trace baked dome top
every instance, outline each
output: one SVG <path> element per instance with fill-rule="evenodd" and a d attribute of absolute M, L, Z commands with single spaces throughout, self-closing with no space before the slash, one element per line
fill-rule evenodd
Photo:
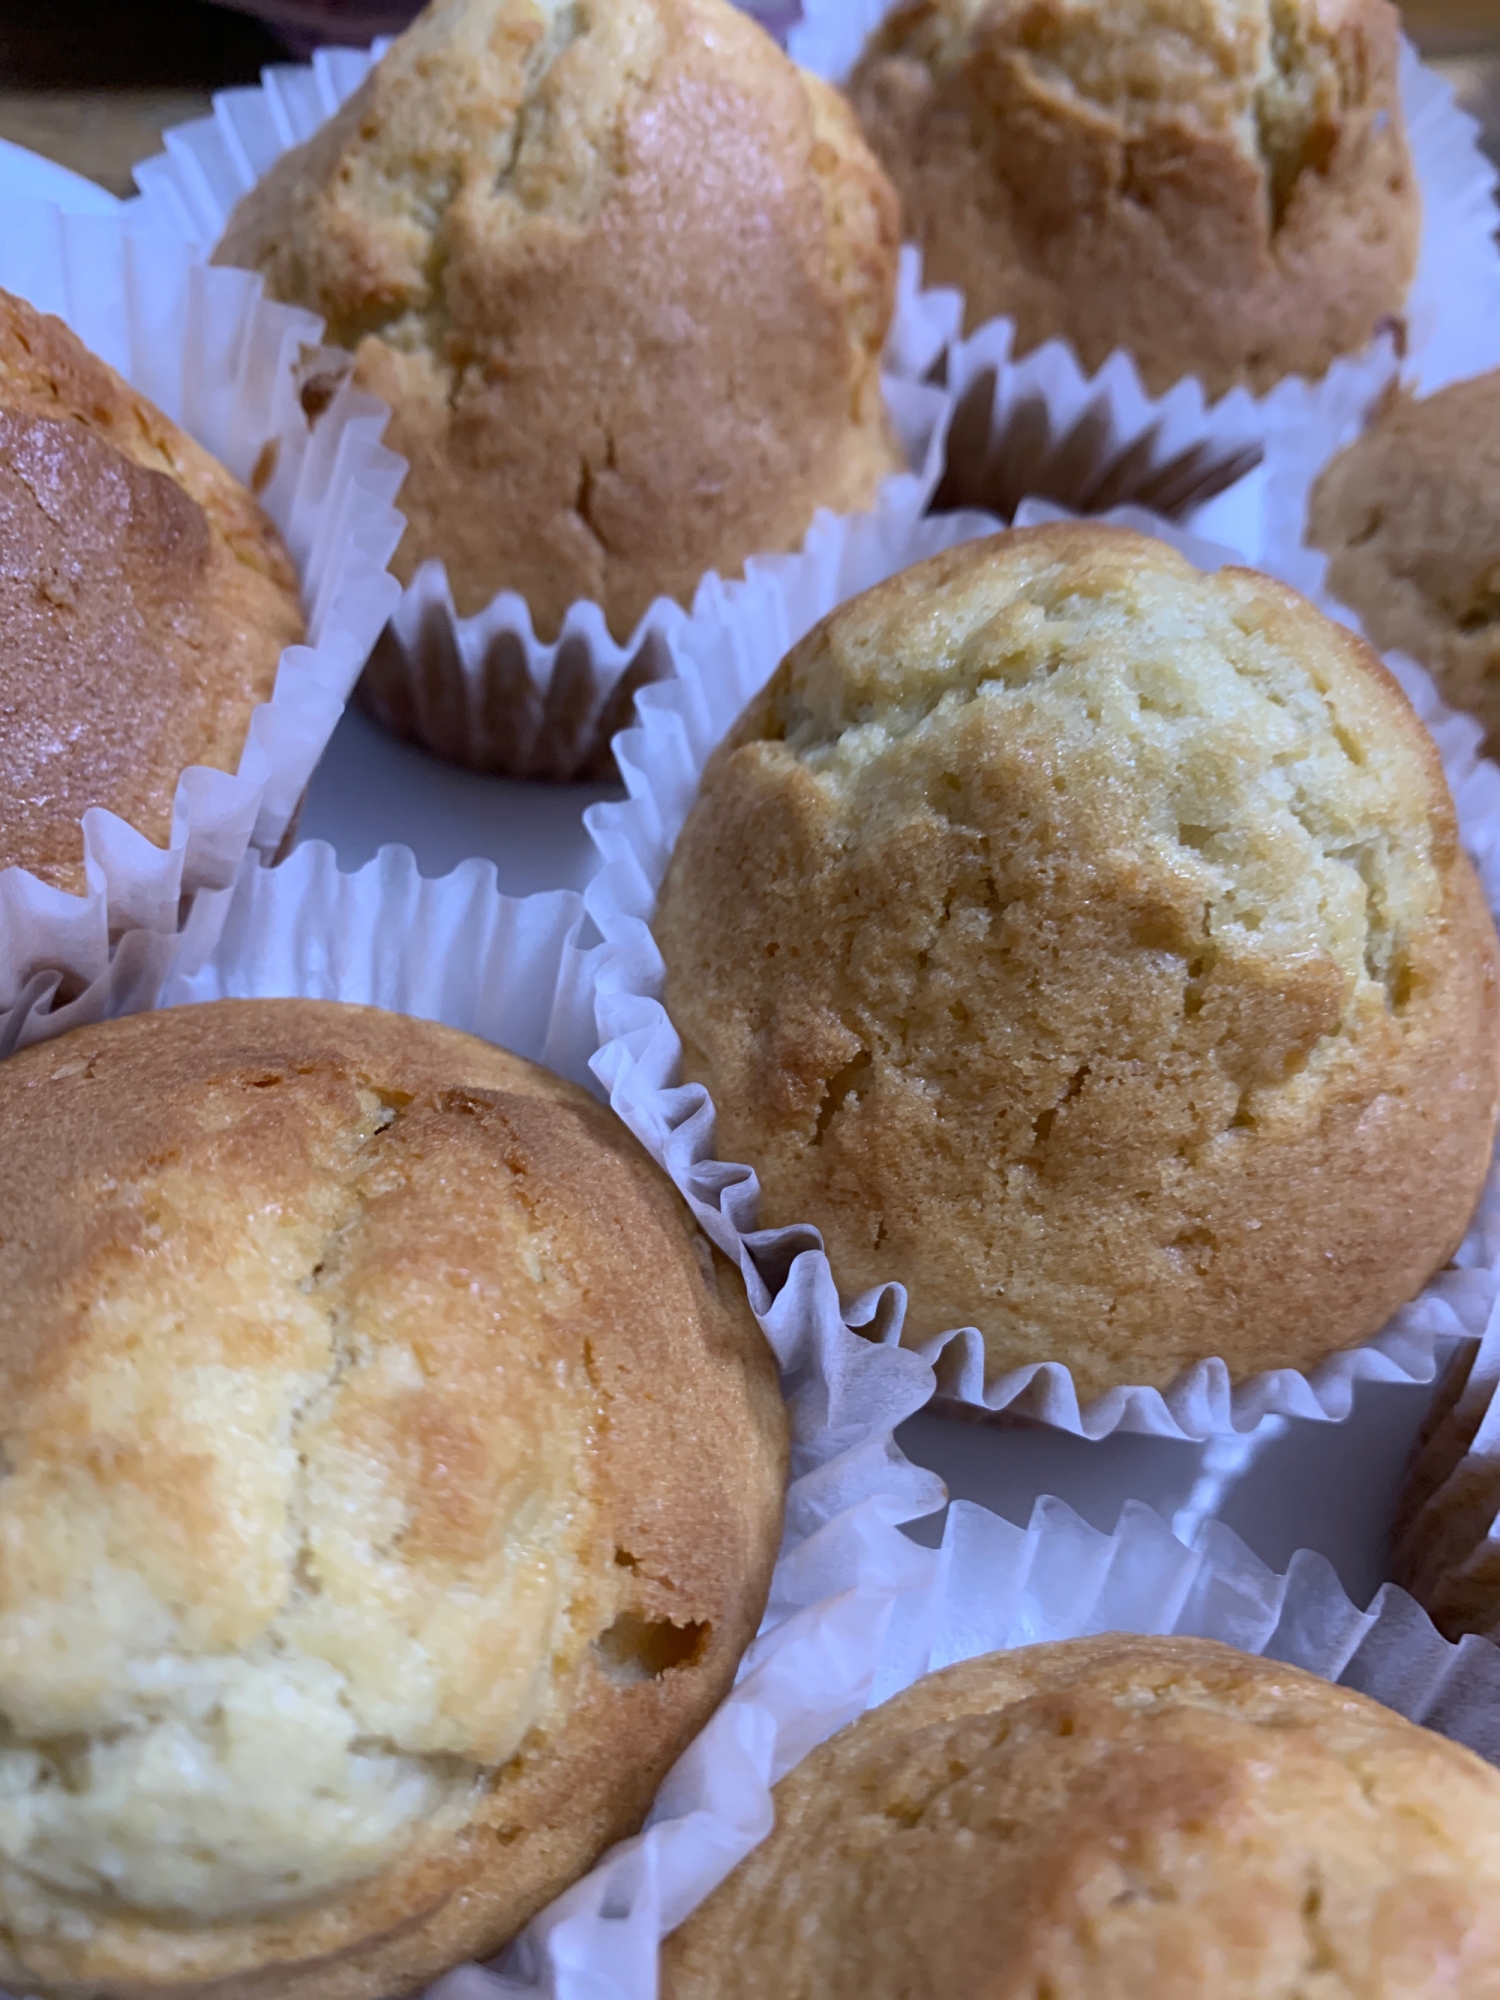
<path fill-rule="evenodd" d="M 770 1354 L 728 1266 L 712 1261 L 675 1193 L 608 1113 L 577 1089 L 472 1037 L 365 1009 L 285 999 L 196 1007 L 79 1030 L 0 1065 L 5 1286 L 0 1301 L 0 1715 L 0 1977 L 53 1989 L 187 1989 L 275 1968 L 283 1991 L 387 1994 L 498 1944 L 643 1813 L 666 1766 L 717 1699 L 759 1620 L 779 1533 L 786 1427 Z"/>
<path fill-rule="evenodd" d="M 1488 1166 L 1500 1083 L 1495 938 L 1431 740 L 1374 654 L 1289 589 L 1245 569 L 1202 574 L 1163 543 L 1097 524 L 1060 524 L 969 543 L 849 600 L 795 646 L 713 755 L 671 860 L 654 921 L 686 1075 L 712 1092 L 720 1155 L 757 1169 L 765 1224 L 818 1226 L 845 1294 L 895 1279 L 907 1285 L 910 1339 L 973 1325 L 984 1334 L 991 1379 L 1029 1362 L 1067 1362 L 1081 1398 L 1120 1383 L 1166 1384 L 1189 1362 L 1220 1355 L 1234 1376 L 1313 1362 L 1374 1332 L 1459 1245 Z"/>

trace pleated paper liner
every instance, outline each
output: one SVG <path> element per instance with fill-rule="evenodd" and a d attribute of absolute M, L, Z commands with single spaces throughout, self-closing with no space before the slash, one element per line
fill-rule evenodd
<path fill-rule="evenodd" d="M 112 1012 L 151 1004 L 171 957 L 180 916 L 200 891 L 230 884 L 247 850 L 271 857 L 284 843 L 311 773 L 400 591 L 386 568 L 403 528 L 393 503 L 405 466 L 379 443 L 388 414 L 374 399 L 337 387 L 313 422 L 327 361 L 316 318 L 265 302 L 258 281 L 236 272 L 204 270 L 178 241 L 134 229 L 120 216 L 69 216 L 36 203 L 0 210 L 0 286 L 63 318 L 81 338 L 243 480 L 255 483 L 297 566 L 308 624 L 307 642 L 283 653 L 272 699 L 255 709 L 237 772 L 188 768 L 177 784 L 170 845 L 159 849 L 115 815 L 96 807 L 82 817 L 87 894 L 70 895 L 15 867 L 0 873 L 0 1054 Z"/>

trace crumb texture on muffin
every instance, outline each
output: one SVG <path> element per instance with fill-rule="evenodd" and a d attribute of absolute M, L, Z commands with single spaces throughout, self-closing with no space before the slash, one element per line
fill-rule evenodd
<path fill-rule="evenodd" d="M 356 351 L 357 378 L 394 408 L 389 440 L 411 463 L 402 503 L 410 525 L 394 565 L 404 580 L 429 556 L 444 560 L 459 613 L 475 613 L 504 588 L 524 595 L 539 633 L 551 638 L 572 601 L 594 599 L 621 640 L 659 594 L 686 601 L 707 569 L 735 572 L 751 552 L 796 547 L 817 509 L 868 506 L 883 474 L 903 468 L 883 407 L 878 364 L 895 297 L 897 203 L 838 95 L 796 69 L 756 24 L 720 0 L 435 0 L 328 125 L 276 165 L 235 210 L 215 258 L 262 271 L 273 294 L 324 314 L 331 338 Z"/>
<path fill-rule="evenodd" d="M 1433 673 L 1447 702 L 1476 715 L 1486 728 L 1488 755 L 1500 744 L 1500 371 L 1450 385 L 1421 402 L 1398 394 L 1388 402 L 1369 429 L 1326 468 L 1314 489 L 1309 514 L 1308 538 L 1329 557 L 1328 588 L 1358 614 L 1370 638 L 1382 651 L 1403 650 Z"/>
<path fill-rule="evenodd" d="M 1454 2000 L 1491 2000 L 1500 1950 L 1500 1775 L 1470 1752 L 1335 1684 L 1207 1641 L 1109 1636 L 975 1658 L 924 1680 L 841 1731 L 777 1785 L 775 1830 L 663 1947 L 662 2000 L 892 2000 L 914 1994 L 973 1996 L 980 2000 L 1363 2000 L 1363 1996 L 1450 1993 Z"/>
<path fill-rule="evenodd" d="M 107 807 L 159 846 L 169 842 L 177 779 L 191 765 L 236 770 L 254 706 L 271 698 L 282 651 L 306 635 L 296 573 L 272 523 L 245 489 L 206 452 L 82 345 L 61 322 L 0 291 L 0 867 L 23 866 L 56 888 L 85 890 L 81 817 L 90 807 Z"/>
<path fill-rule="evenodd" d="M 1421 210 L 1398 101 L 1398 15 L 1381 0 L 912 0 L 878 30 L 848 85 L 866 136 L 901 195 L 907 230 L 923 247 L 927 280 L 964 289 L 970 327 L 1003 314 L 1017 321 L 1017 353 L 1059 336 L 1094 370 L 1118 347 L 1130 353 L 1153 394 L 1192 374 L 1215 396 L 1240 383 L 1262 392 L 1287 375 L 1321 376 L 1337 357 L 1360 349 L 1403 308 L 1415 266 Z"/>
<path fill-rule="evenodd" d="M 1498 1093 L 1494 937 L 1431 742 L 1369 649 L 1280 585 L 1244 570 L 1203 576 L 1165 545 L 1109 528 L 1070 525 L 1001 535 L 922 564 L 840 608 L 791 652 L 715 754 L 671 861 L 654 925 L 687 1076 L 711 1089 L 721 1157 L 749 1161 L 761 1178 L 764 1223 L 817 1225 L 845 1294 L 896 1278 L 908 1287 L 908 1338 L 974 1325 L 985 1335 L 990 1379 L 1030 1361 L 1066 1361 L 1082 1398 L 1121 1382 L 1167 1383 L 1190 1361 L 1220 1355 L 1236 1379 L 1272 1366 L 1304 1366 L 1373 1332 L 1458 1246 L 1488 1163 Z"/>
<path fill-rule="evenodd" d="M 720 1694 L 760 1617 L 779 1529 L 785 1423 L 768 1350 L 729 1274 L 701 1252 L 683 1207 L 649 1162 L 586 1095 L 499 1051 L 432 1025 L 313 1002 L 258 1002 L 189 1009 L 76 1032 L 0 1068 L 6 1284 L 0 1310 L 4 1477 L 0 1500 L 0 1979 L 21 1991 L 387 1995 L 415 1989 L 459 1957 L 491 1951 L 640 1817 L 668 1763 Z"/>

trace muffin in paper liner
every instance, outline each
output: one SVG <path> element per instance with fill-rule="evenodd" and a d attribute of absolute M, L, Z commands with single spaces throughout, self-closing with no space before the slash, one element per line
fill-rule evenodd
<path fill-rule="evenodd" d="M 247 861 L 235 886 L 200 899 L 178 942 L 161 1005 L 286 994 L 360 1002 L 437 1020 L 496 1042 L 586 1085 L 612 1068 L 612 1050 L 598 1047 L 594 995 L 600 955 L 580 896 L 564 890 L 514 900 L 499 895 L 493 865 L 473 860 L 439 880 L 423 879 L 409 851 L 390 847 L 356 874 L 340 874 L 332 848 L 309 841 L 273 870 Z M 942 1506 L 942 1482 L 904 1459 L 891 1433 L 931 1396 L 932 1372 L 915 1354 L 860 1339 L 846 1326 L 826 1263 L 809 1231 L 770 1231 L 748 1243 L 717 1226 L 712 1233 L 743 1270 L 753 1306 L 777 1356 L 792 1424 L 792 1471 L 783 1541 L 761 1634 L 742 1672 L 759 1688 L 770 1678 L 807 1712 L 787 1738 L 803 1750 L 863 1708 L 876 1656 L 898 1601 L 926 1581 L 933 1558 L 901 1534 L 898 1524 Z M 659 1162 L 658 1130 L 638 1089 L 615 1104 Z M 690 1771 L 741 1728 L 741 1709 L 731 1704 L 728 1721 L 710 1724 L 710 1749 L 690 1748 L 683 1763 Z M 665 1800 L 686 1781 L 680 1773 L 669 1779 Z M 743 1848 L 725 1847 L 725 1869 Z M 696 1821 L 687 1844 L 699 1847 Z"/>
<path fill-rule="evenodd" d="M 616 756 L 631 797 L 621 805 L 595 805 L 584 817 L 604 865 L 584 894 L 605 945 L 598 971 L 601 1052 L 596 1064 L 617 1107 L 648 1141 L 722 1247 L 740 1235 L 754 1240 L 760 1186 L 752 1168 L 714 1157 L 714 1107 L 704 1086 L 677 1084 L 682 1045 L 661 1001 L 665 970 L 650 928 L 657 892 L 711 751 L 790 646 L 841 600 L 926 557 L 999 526 L 988 516 L 967 513 L 928 517 L 906 538 L 882 532 L 879 522 L 830 523 L 803 556 L 756 561 L 742 583 L 721 586 L 723 609 L 685 625 L 674 641 L 678 678 L 642 692 L 636 727 L 617 739 Z M 1310 1375 L 1283 1368 L 1233 1383 L 1223 1362 L 1206 1357 L 1165 1388 L 1121 1384 L 1081 1407 L 1068 1368 L 1058 1360 L 1029 1363 L 986 1384 L 983 1340 L 975 1329 L 952 1329 L 921 1346 L 947 1408 L 978 1418 L 1030 1419 L 1094 1439 L 1122 1430 L 1194 1441 L 1253 1432 L 1268 1416 L 1343 1421 L 1359 1381 L 1431 1382 L 1454 1339 L 1478 1337 L 1500 1292 L 1500 1173 L 1493 1165 L 1475 1219 L 1455 1259 L 1372 1340 L 1328 1359 Z M 1396 659 L 1392 667 L 1437 742 L 1454 795 L 1464 844 L 1475 860 L 1492 910 L 1500 904 L 1500 770 L 1477 759 L 1478 724 L 1449 712 L 1420 668 Z M 848 1324 L 885 1343 L 899 1341 L 906 1293 L 891 1282 L 843 1304 Z M 1243 559 L 1137 510 L 1117 508 L 1104 518 L 1165 539 L 1203 569 Z M 1016 512 L 1020 525 L 1067 517 L 1064 509 L 1027 501 Z"/>
<path fill-rule="evenodd" d="M 1266 538 L 1298 533 L 1310 487 L 1322 465 L 1356 434 L 1376 401 L 1399 375 L 1422 393 L 1500 363 L 1500 250 L 1497 246 L 1496 171 L 1481 148 L 1478 123 L 1455 105 L 1452 87 L 1423 65 L 1411 45 L 1402 41 L 1399 85 L 1424 216 L 1419 256 L 1400 334 L 1384 333 L 1364 351 L 1338 360 L 1320 382 L 1291 376 L 1261 397 L 1242 387 L 1212 401 L 1196 378 L 1186 377 L 1160 398 L 1149 397 L 1129 356 L 1119 351 L 1090 376 L 1065 341 L 1052 340 L 1015 360 L 1013 321 L 996 319 L 953 341 L 945 377 L 955 401 L 953 439 L 938 504 L 981 507 L 1006 517 L 1025 497 L 1045 497 L 1087 513 L 1134 503 L 1232 544 L 1256 560 Z M 897 0 L 803 0 L 801 22 L 786 35 L 787 50 L 800 64 L 834 83 L 842 83 Z"/>
<path fill-rule="evenodd" d="M 670 673 L 669 639 L 689 615 L 671 598 L 657 597 L 624 643 L 612 638 L 599 605 L 583 600 L 570 605 L 554 643 L 538 640 L 525 599 L 507 590 L 471 617 L 458 616 L 443 563 L 429 559 L 406 587 L 361 681 L 358 699 L 385 727 L 451 761 L 486 772 L 538 779 L 592 778 L 610 773 L 610 738 L 627 723 L 636 690 Z M 387 44 L 366 51 L 323 49 L 308 67 L 265 70 L 261 87 L 219 93 L 212 116 L 167 131 L 164 152 L 136 167 L 141 212 L 207 256 L 218 241 L 236 204 L 283 152 L 304 141 L 356 90 Z M 894 319 L 888 332 L 882 380 L 888 409 L 911 470 L 884 479 L 873 510 L 908 524 L 924 512 L 941 475 L 950 397 L 928 379 L 962 321 L 962 302 L 957 292 L 922 289 L 919 255 L 908 245 L 901 254 Z M 710 572 L 699 587 L 691 614 L 698 617 L 716 579 Z"/>
<path fill-rule="evenodd" d="M 393 505 L 405 464 L 380 444 L 388 413 L 376 400 L 330 384 L 317 318 L 266 301 L 256 278 L 199 267 L 180 243 L 113 216 L 67 216 L 47 204 L 0 209 L 0 286 L 66 321 L 82 340 L 258 493 L 297 566 L 308 627 L 307 642 L 283 652 L 272 699 L 254 710 L 237 773 L 190 767 L 177 782 L 170 846 L 162 850 L 111 812 L 93 807 L 83 817 L 87 894 L 71 896 L 15 866 L 0 873 L 0 1054 L 114 1012 L 150 1005 L 170 964 L 181 914 L 199 892 L 231 883 L 247 850 L 273 856 L 287 837 L 307 783 L 399 590 L 386 568 L 403 528 Z"/>
<path fill-rule="evenodd" d="M 1142 1503 L 1128 1503 L 1113 1534 L 1100 1533 L 1056 1499 L 1040 1499 L 1024 1528 L 965 1501 L 951 1506 L 939 1550 L 911 1549 L 909 1574 L 890 1583 L 889 1615 L 860 1641 L 854 1606 L 847 1597 L 809 1608 L 796 1635 L 765 1634 L 752 1651 L 734 1692 L 666 1780 L 645 1833 L 617 1848 L 531 1925 L 496 1971 L 465 1967 L 438 1982 L 429 2000 L 653 2000 L 660 1938 L 686 1919 L 775 1823 L 771 1786 L 838 1727 L 934 1671 L 986 1652 L 1110 1632 L 1205 1637 L 1332 1679 L 1466 1745 L 1492 1762 L 1500 1761 L 1500 1652 L 1477 1639 L 1449 1645 L 1409 1597 L 1387 1585 L 1365 1612 L 1352 1605 L 1325 1559 L 1301 1551 L 1283 1575 L 1269 1570 L 1223 1525 L 1211 1523 L 1188 1546 Z M 858 1698 L 844 1696 L 854 1652 L 861 1651 Z"/>

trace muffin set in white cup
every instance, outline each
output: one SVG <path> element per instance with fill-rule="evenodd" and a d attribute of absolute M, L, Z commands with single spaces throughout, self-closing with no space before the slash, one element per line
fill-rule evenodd
<path fill-rule="evenodd" d="M 1500 272 L 1493 170 L 1381 0 L 808 4 L 782 45 L 724 0 L 438 0 L 397 41 L 272 72 L 169 140 L 117 213 L 0 205 L 0 1207 L 0 1453 L 0 1988 L 13 1995 L 618 2000 L 884 1994 L 1073 2000 L 1490 1994 L 1500 1963 L 1500 1673 L 1491 1355 L 1500 1272 L 1493 1148 L 1500 1103 L 1500 773 L 1485 757 L 1500 632 Z M 1363 1382 L 1433 1399 L 1422 1440 L 1367 1467 L 1363 1573 L 1325 1560 L 1350 1496 L 1308 1481 L 1284 1539 L 1245 1502 L 1298 1442 L 1358 1436 Z M 353 826 L 413 822 L 406 772 L 475 857 L 436 873 L 393 844 L 362 865 Z M 1117 1482 L 1115 1522 L 1035 1494 Z M 948 1497 L 950 1467 L 1006 1510 Z"/>

